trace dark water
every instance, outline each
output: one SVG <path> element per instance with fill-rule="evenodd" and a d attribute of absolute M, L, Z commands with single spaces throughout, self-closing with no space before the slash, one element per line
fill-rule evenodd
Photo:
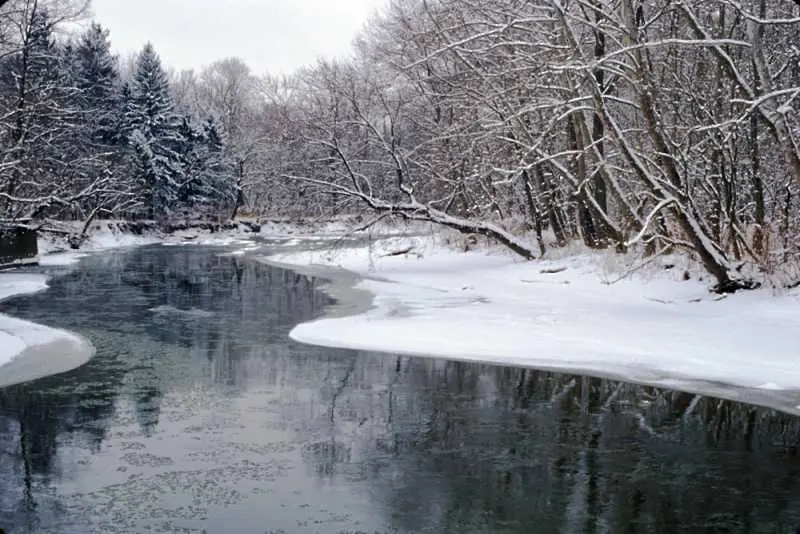
<path fill-rule="evenodd" d="M 3 302 L 1 311 L 86 334 L 98 348 L 92 362 L 73 372 L 0 391 L 0 526 L 10 533 L 202 532 L 215 533 L 673 533 L 786 533 L 800 522 L 800 424 L 797 418 L 741 404 L 610 381 L 509 368 L 307 347 L 287 340 L 292 325 L 319 314 L 328 302 L 315 288 L 317 281 L 243 259 L 218 256 L 219 249 L 153 247 L 89 258 L 70 273 L 53 280 L 48 291 Z"/>

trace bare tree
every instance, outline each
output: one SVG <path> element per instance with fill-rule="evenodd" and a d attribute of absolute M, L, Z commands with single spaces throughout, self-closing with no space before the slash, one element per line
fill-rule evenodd
<path fill-rule="evenodd" d="M 256 109 L 261 119 L 240 136 L 255 142 L 243 153 L 254 154 L 263 173 L 249 184 L 254 197 L 276 199 L 267 210 L 290 204 L 300 211 L 327 213 L 374 211 L 377 219 L 390 216 L 431 221 L 465 232 L 490 236 L 528 259 L 580 238 L 588 246 L 641 251 L 645 257 L 680 249 L 697 258 L 715 280 L 718 292 L 753 287 L 755 271 L 773 275 L 782 263 L 800 261 L 798 198 L 800 159 L 800 118 L 795 108 L 800 91 L 800 51 L 796 44 L 800 23 L 795 0 L 712 0 L 705 3 L 589 0 L 524 2 L 517 0 L 395 0 L 362 32 L 350 61 L 321 62 L 284 81 L 270 80 Z M 246 75 L 236 62 L 219 65 L 197 80 L 222 116 L 236 117 L 237 72 Z M 228 129 L 237 132 L 243 118 L 230 119 Z"/>

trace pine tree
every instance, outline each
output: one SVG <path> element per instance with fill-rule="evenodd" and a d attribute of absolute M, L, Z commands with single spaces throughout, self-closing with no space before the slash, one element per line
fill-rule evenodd
<path fill-rule="evenodd" d="M 12 89 L 16 100 L 16 125 L 20 128 L 12 133 L 17 140 L 23 137 L 28 137 L 28 131 L 23 129 L 29 127 L 45 129 L 51 125 L 61 110 L 60 104 L 63 99 L 65 89 L 61 83 L 63 71 L 61 63 L 61 54 L 54 40 L 49 16 L 45 9 L 40 9 L 33 13 L 28 25 L 25 46 L 16 54 L 9 57 L 4 66 L 6 71 L 1 78 L 14 85 Z"/>
<path fill-rule="evenodd" d="M 179 121 L 174 112 L 170 94 L 168 78 L 152 45 L 147 43 L 137 58 L 133 82 L 130 88 L 130 96 L 126 106 L 126 121 L 129 131 L 129 141 L 133 149 L 135 170 L 142 187 L 141 193 L 147 207 L 147 216 L 156 219 L 167 219 L 177 206 L 179 192 L 184 178 L 181 148 L 186 141 L 182 138 Z"/>
<path fill-rule="evenodd" d="M 209 118 L 198 128 L 187 116 L 182 123 L 182 132 L 185 142 L 182 154 L 185 167 L 186 180 L 181 191 L 181 200 L 190 206 L 211 209 L 217 208 L 231 200 L 230 185 L 230 176 L 225 160 L 223 140 L 216 123 L 213 118 Z"/>
<path fill-rule="evenodd" d="M 233 178 L 229 159 L 226 155 L 226 146 L 218 125 L 213 117 L 209 117 L 203 126 L 204 163 L 206 179 L 214 193 L 212 198 L 218 206 L 222 205 L 227 208 L 226 204 L 231 205 L 235 199 Z"/>
<path fill-rule="evenodd" d="M 102 147 L 112 147 L 120 143 L 121 117 L 121 99 L 120 82 L 116 56 L 112 54 L 108 31 L 98 24 L 94 22 L 80 38 L 75 49 L 75 85 L 79 92 L 79 100 L 89 132 L 91 142 Z"/>

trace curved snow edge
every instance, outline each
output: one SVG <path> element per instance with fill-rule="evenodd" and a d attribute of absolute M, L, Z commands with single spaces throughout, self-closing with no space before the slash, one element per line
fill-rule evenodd
<path fill-rule="evenodd" d="M 795 311 L 800 294 L 777 296 L 764 291 L 750 292 L 720 301 L 711 298 L 702 284 L 659 277 L 651 279 L 629 278 L 613 285 L 603 284 L 590 264 L 582 259 L 529 263 L 515 262 L 476 253 L 456 254 L 434 250 L 421 257 L 380 254 L 355 248 L 327 255 L 324 251 L 296 251 L 274 255 L 266 262 L 332 280 L 320 289 L 337 299 L 336 312 L 296 326 L 289 335 L 293 340 L 312 345 L 508 365 L 609 378 L 762 405 L 799 414 L 800 370 L 796 364 L 796 348 L 800 338 L 800 318 Z M 325 273 L 325 264 L 351 271 L 345 285 Z M 341 314 L 352 292 L 361 293 L 362 306 L 351 306 L 350 313 Z"/>
<path fill-rule="evenodd" d="M 0 367 L 0 387 L 7 387 L 13 385 L 67 372 L 79 367 L 88 362 L 95 355 L 95 348 L 89 340 L 75 333 L 64 330 L 56 329 L 10 317 L 0 315 L 0 324 L 9 318 L 25 329 L 24 334 L 46 332 L 47 338 L 28 344 L 19 352 L 13 356 L 9 362 Z"/>
<path fill-rule="evenodd" d="M 75 333 L 16 318 L 5 314 L 0 314 L 0 388 L 72 370 L 87 362 L 95 353 L 95 347 L 85 338 Z M 0 277 L 0 300 L 18 295 L 34 293 L 47 289 L 47 276 L 36 274 L 2 273 Z"/>

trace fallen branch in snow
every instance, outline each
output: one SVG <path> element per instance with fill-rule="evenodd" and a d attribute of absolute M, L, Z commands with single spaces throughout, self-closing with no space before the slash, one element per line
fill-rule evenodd
<path fill-rule="evenodd" d="M 359 182 L 359 176 L 351 167 L 348 159 L 335 144 L 328 146 L 336 153 L 343 163 L 352 182 L 350 186 L 340 183 L 303 176 L 283 175 L 288 179 L 296 180 L 323 187 L 325 193 L 357 199 L 368 206 L 379 216 L 398 217 L 411 221 L 424 221 L 453 229 L 463 234 L 473 234 L 482 235 L 498 242 L 525 259 L 530 260 L 536 259 L 536 255 L 529 243 L 518 237 L 501 226 L 490 221 L 476 220 L 465 217 L 455 216 L 434 207 L 429 203 L 424 203 L 417 200 L 411 189 L 404 185 L 399 188 L 406 198 L 403 202 L 391 202 L 374 196 L 369 188 L 365 189 Z"/>
<path fill-rule="evenodd" d="M 541 275 L 542 274 L 558 274 L 567 270 L 567 267 L 558 267 L 556 268 L 544 269 L 540 270 Z"/>
<path fill-rule="evenodd" d="M 622 275 L 612 280 L 602 282 L 607 285 L 613 285 L 625 279 L 634 273 L 642 269 L 653 262 L 668 251 L 671 247 L 671 245 L 667 245 L 644 261 L 640 265 L 635 265 L 625 270 Z"/>
<path fill-rule="evenodd" d="M 363 232 L 369 229 L 383 220 L 391 217 L 391 213 L 384 213 L 372 219 L 366 223 L 352 230 L 353 233 Z"/>
<path fill-rule="evenodd" d="M 414 246 L 410 246 L 405 248 L 393 251 L 391 251 L 387 253 L 382 255 L 382 257 L 392 257 L 401 256 L 409 253 L 413 251 L 415 248 Z"/>

